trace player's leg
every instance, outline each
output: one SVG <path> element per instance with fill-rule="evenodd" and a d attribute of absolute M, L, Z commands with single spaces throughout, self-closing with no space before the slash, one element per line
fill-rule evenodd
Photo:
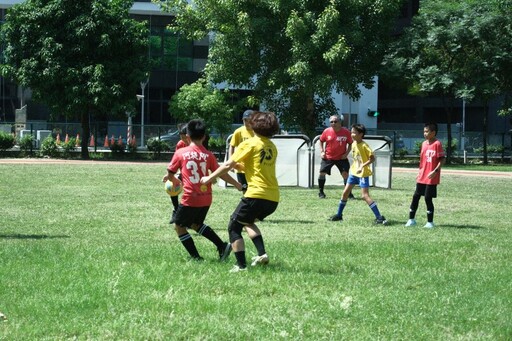
<path fill-rule="evenodd" d="M 204 237 L 213 243 L 216 247 L 218 251 L 220 260 L 224 260 L 228 256 L 231 251 L 230 243 L 224 242 L 212 228 L 204 223 L 205 218 L 210 207 L 195 207 L 191 208 L 194 218 L 194 223 L 190 227 L 194 230 L 200 235 Z"/>
<path fill-rule="evenodd" d="M 324 192 L 324 188 L 326 181 L 326 175 L 330 175 L 330 171 L 333 165 L 334 164 L 330 161 L 322 159 L 320 167 L 319 175 L 318 180 L 319 191 L 318 195 L 320 199 L 326 198 L 326 196 Z"/>
<path fill-rule="evenodd" d="M 376 219 L 375 218 L 375 223 L 378 224 L 382 224 L 386 226 L 387 222 L 385 218 L 380 212 L 377 204 L 371 197 L 369 193 L 369 177 L 362 177 L 364 178 L 360 178 L 360 182 L 359 184 L 361 188 L 362 198 L 368 205 L 371 210 L 374 214 Z"/>
<path fill-rule="evenodd" d="M 409 218 L 405 225 L 407 227 L 415 226 L 416 224 L 415 216 L 418 208 L 420 199 L 423 194 L 424 196 L 424 194 L 426 190 L 426 185 L 417 183 L 416 188 L 411 201 L 409 212 Z"/>
<path fill-rule="evenodd" d="M 177 224 L 176 223 L 175 228 L 175 229 L 180 241 L 191 257 L 196 260 L 202 260 L 202 258 L 199 254 L 192 237 L 188 232 L 188 230 L 184 227 Z"/>
<path fill-rule="evenodd" d="M 437 186 L 435 185 L 428 185 L 426 186 L 425 195 L 425 201 L 427 209 L 427 222 L 425 226 L 423 227 L 432 228 L 435 226 L 433 221 L 434 215 L 434 207 L 433 200 L 437 195 Z"/>

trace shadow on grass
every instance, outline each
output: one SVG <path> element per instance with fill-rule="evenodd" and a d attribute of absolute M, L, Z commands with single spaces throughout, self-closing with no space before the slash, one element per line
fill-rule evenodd
<path fill-rule="evenodd" d="M 305 220 L 287 219 L 266 219 L 262 222 L 265 223 L 277 223 L 275 224 L 283 223 L 287 223 L 306 224 L 311 224 L 318 223 L 318 221 L 310 220 Z"/>
<path fill-rule="evenodd" d="M 0 239 L 33 239 L 37 240 L 40 239 L 49 239 L 66 238 L 70 238 L 70 236 L 64 235 L 38 235 L 34 234 L 30 235 L 20 234 L 0 234 Z"/>
<path fill-rule="evenodd" d="M 445 227 L 459 229 L 481 229 L 484 227 L 473 225 L 464 225 L 454 224 L 450 224 L 444 225 L 444 223 L 442 227 Z"/>

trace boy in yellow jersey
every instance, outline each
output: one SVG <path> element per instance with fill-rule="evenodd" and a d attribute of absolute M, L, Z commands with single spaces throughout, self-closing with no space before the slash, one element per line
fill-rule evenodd
<path fill-rule="evenodd" d="M 244 227 L 257 250 L 258 256 L 252 258 L 252 266 L 268 264 L 269 258 L 266 252 L 262 235 L 255 221 L 264 219 L 276 210 L 279 200 L 279 187 L 275 172 L 277 153 L 277 149 L 270 138 L 279 132 L 279 123 L 274 113 L 254 111 L 250 122 L 256 136 L 241 143 L 230 158 L 212 174 L 201 179 L 201 183 L 206 184 L 210 183 L 218 177 L 243 164 L 248 186 L 243 198 L 231 216 L 228 230 L 232 246 L 237 262 L 231 272 L 243 271 L 247 269 L 244 240 L 242 236 L 242 231 Z"/>
<path fill-rule="evenodd" d="M 250 124 L 250 118 L 254 110 L 246 110 L 243 114 L 242 118 L 244 125 L 240 127 L 235 130 L 231 139 L 230 142 L 228 158 L 230 158 L 233 154 L 238 145 L 244 141 L 254 136 L 254 132 Z M 247 189 L 247 181 L 243 170 L 236 170 L 236 173 L 238 182 L 242 184 L 242 190 L 244 194 Z"/>
<path fill-rule="evenodd" d="M 368 144 L 363 141 L 366 131 L 365 125 L 359 124 L 352 124 L 351 134 L 353 141 L 351 148 L 353 162 L 351 166 L 349 176 L 340 201 L 337 214 L 330 217 L 329 220 L 334 221 L 342 221 L 343 219 L 342 214 L 347 202 L 349 195 L 356 184 L 360 186 L 362 194 L 362 198 L 369 206 L 375 216 L 375 223 L 386 225 L 387 223 L 385 217 L 381 215 L 377 205 L 369 195 L 369 176 L 373 174 L 369 166 L 375 159 L 373 152 Z"/>

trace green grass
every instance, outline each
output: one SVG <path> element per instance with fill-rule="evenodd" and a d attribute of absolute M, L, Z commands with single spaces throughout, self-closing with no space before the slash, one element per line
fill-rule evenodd
<path fill-rule="evenodd" d="M 330 222 L 325 219 L 336 212 L 341 188 L 327 187 L 327 199 L 319 200 L 315 189 L 283 188 L 281 202 L 276 213 L 260 224 L 272 262 L 265 268 L 252 268 L 245 273 L 229 274 L 234 258 L 218 264 L 214 247 L 202 237 L 193 236 L 206 262 L 192 263 L 168 223 L 171 208 L 160 181 L 165 171 L 165 164 L 98 164 L 90 165 L 0 165 L 0 309 L 9 319 L 0 323 L 0 339 L 5 340 L 310 340 L 512 340 L 512 244 L 510 198 L 512 183 L 509 178 L 444 175 L 435 200 L 437 229 L 404 228 L 415 179 L 414 173 L 395 173 L 391 190 L 371 188 L 370 193 L 392 225 L 374 227 L 372 213 L 362 200 L 349 201 L 342 224 Z M 223 238 L 227 238 L 227 222 L 240 197 L 236 190 L 215 188 L 214 201 L 206 221 Z M 425 223 L 425 206 L 422 200 L 417 216 L 418 224 Z M 248 257 L 254 254 L 254 246 L 247 242 Z"/>

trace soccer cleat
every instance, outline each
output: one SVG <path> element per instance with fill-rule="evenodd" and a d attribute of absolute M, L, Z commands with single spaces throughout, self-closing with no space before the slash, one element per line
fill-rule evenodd
<path fill-rule="evenodd" d="M 417 224 L 415 220 L 416 219 L 410 219 L 406 222 L 405 227 L 409 227 L 416 226 Z"/>
<path fill-rule="evenodd" d="M 226 242 L 222 248 L 218 250 L 219 252 L 219 261 L 225 261 L 229 256 L 231 252 L 232 248 L 231 244 Z"/>
<path fill-rule="evenodd" d="M 238 265 L 234 265 L 232 269 L 228 272 L 233 273 L 235 273 L 247 271 L 247 267 L 242 268 Z"/>
<path fill-rule="evenodd" d="M 328 220 L 331 221 L 342 221 L 343 219 L 343 217 L 336 214 L 336 215 L 331 216 Z"/>
<path fill-rule="evenodd" d="M 435 226 L 433 222 L 427 222 L 424 226 L 424 228 L 434 228 Z"/>
<path fill-rule="evenodd" d="M 322 199 L 326 198 L 326 196 L 323 191 L 320 191 L 318 195 L 319 198 Z"/>
<path fill-rule="evenodd" d="M 348 199 L 356 199 L 354 195 L 351 193 L 353 192 L 351 192 L 348 197 Z"/>
<path fill-rule="evenodd" d="M 251 266 L 263 265 L 267 265 L 269 262 L 269 258 L 267 254 L 262 254 L 264 255 L 252 257 L 252 261 Z"/>
<path fill-rule="evenodd" d="M 196 262 L 203 262 L 204 260 L 205 259 L 200 256 L 197 257 L 191 257 L 191 261 Z"/>
<path fill-rule="evenodd" d="M 387 225 L 387 221 L 384 216 L 382 216 L 380 217 L 376 219 L 375 218 L 375 223 L 378 224 Z"/>

